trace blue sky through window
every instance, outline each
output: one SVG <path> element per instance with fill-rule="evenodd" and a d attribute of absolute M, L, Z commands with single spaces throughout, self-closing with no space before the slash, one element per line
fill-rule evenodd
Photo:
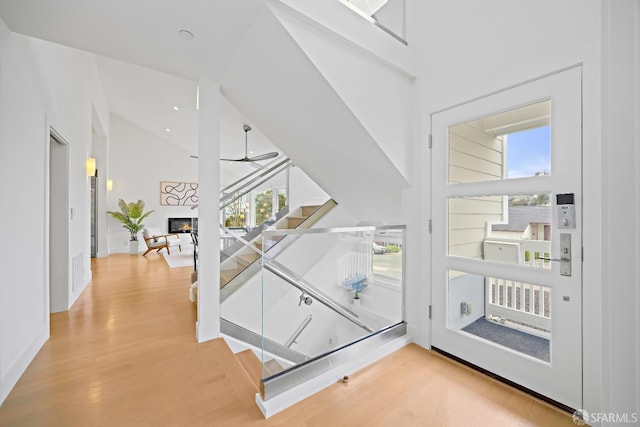
<path fill-rule="evenodd" d="M 509 134 L 508 136 L 507 159 L 507 178 L 517 178 L 534 176 L 536 172 L 551 172 L 550 153 L 551 138 L 550 135 L 550 126 L 546 126 Z"/>

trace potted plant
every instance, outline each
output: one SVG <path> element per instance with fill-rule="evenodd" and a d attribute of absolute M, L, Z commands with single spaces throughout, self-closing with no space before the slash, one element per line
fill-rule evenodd
<path fill-rule="evenodd" d="M 138 254 L 138 241 L 137 234 L 142 230 L 144 226 L 142 222 L 149 215 L 155 211 L 153 210 L 144 213 L 145 203 L 141 200 L 134 202 L 126 203 L 123 199 L 119 199 L 118 204 L 121 212 L 107 211 L 108 214 L 122 223 L 122 227 L 128 230 L 130 234 L 130 254 Z"/>
<path fill-rule="evenodd" d="M 356 290 L 354 292 L 354 296 L 352 301 L 353 305 L 360 305 L 360 297 L 359 295 L 360 291 Z"/>

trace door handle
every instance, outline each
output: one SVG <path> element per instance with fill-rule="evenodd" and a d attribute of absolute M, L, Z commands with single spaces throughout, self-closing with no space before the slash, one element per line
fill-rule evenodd
<path fill-rule="evenodd" d="M 568 257 L 563 257 L 558 259 L 554 258 L 550 258 L 537 256 L 535 259 L 537 260 L 541 260 L 559 262 L 569 262 L 572 260 Z"/>
<path fill-rule="evenodd" d="M 561 276 L 571 276 L 571 233 L 560 233 L 560 246 L 561 258 L 550 258 L 546 257 L 536 256 L 535 259 L 540 260 L 557 262 L 561 262 L 560 268 L 560 272 Z"/>

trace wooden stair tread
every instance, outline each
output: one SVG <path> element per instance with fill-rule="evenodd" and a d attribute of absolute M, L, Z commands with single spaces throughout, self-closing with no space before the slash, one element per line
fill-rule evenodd
<path fill-rule="evenodd" d="M 301 207 L 302 215 L 302 216 L 306 217 L 310 216 L 323 206 L 321 205 L 305 205 Z"/>
<path fill-rule="evenodd" d="M 240 271 L 233 269 L 235 270 L 222 270 L 220 273 L 220 278 L 221 286 L 223 286 L 235 277 L 239 272 Z"/>
<path fill-rule="evenodd" d="M 262 376 L 262 364 L 258 358 L 252 350 L 249 349 L 235 354 L 238 361 L 245 371 L 248 377 L 257 390 L 259 390 Z"/>
<path fill-rule="evenodd" d="M 270 360 L 264 363 L 264 369 L 268 376 L 273 375 L 284 370 L 284 368 L 277 360 L 273 359 Z"/>
<path fill-rule="evenodd" d="M 242 264 L 246 263 L 245 267 L 249 264 L 260 258 L 260 255 L 256 253 L 251 253 L 249 254 L 243 254 L 238 256 L 237 258 L 241 261 L 240 264 Z"/>
<path fill-rule="evenodd" d="M 238 397 L 241 404 L 247 408 L 253 407 L 255 399 L 255 394 L 260 389 L 251 381 L 247 377 L 246 371 L 237 358 L 222 338 L 217 338 L 212 345 L 216 347 L 216 354 L 219 355 L 219 363 L 217 368 L 221 370 L 228 379 L 232 387 L 234 392 Z"/>
<path fill-rule="evenodd" d="M 234 259 L 237 265 L 220 271 L 220 286 L 223 287 L 249 266 L 260 259 L 259 253 L 252 252 L 247 252 L 224 261 L 227 262 Z M 276 229 L 293 229 L 297 228 L 311 216 L 322 208 L 325 205 L 303 205 L 294 214 L 286 216 L 276 225 Z M 273 245 L 285 237 L 284 235 L 274 236 L 266 248 L 259 239 L 255 239 L 252 244 L 261 251 L 266 252 L 270 250 Z M 241 250 L 247 250 L 246 248 Z"/>
<path fill-rule="evenodd" d="M 295 228 L 303 222 L 306 218 L 298 217 L 286 217 L 286 220 L 287 228 L 291 229 Z"/>

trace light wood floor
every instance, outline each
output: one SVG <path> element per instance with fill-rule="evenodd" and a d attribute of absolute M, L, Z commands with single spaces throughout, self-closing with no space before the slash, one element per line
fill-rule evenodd
<path fill-rule="evenodd" d="M 188 299 L 190 268 L 169 269 L 160 255 L 154 253 L 147 256 L 116 255 L 93 261 L 93 281 L 69 312 L 52 315 L 51 336 L 0 409 L 0 426 L 413 426 L 572 426 L 571 417 L 532 398 L 447 359 L 414 345 L 410 345 L 352 376 L 348 384 L 338 383 L 267 420 L 263 419 L 254 402 L 255 387 L 222 339 L 197 345 L 195 338 L 195 309 Z"/>

